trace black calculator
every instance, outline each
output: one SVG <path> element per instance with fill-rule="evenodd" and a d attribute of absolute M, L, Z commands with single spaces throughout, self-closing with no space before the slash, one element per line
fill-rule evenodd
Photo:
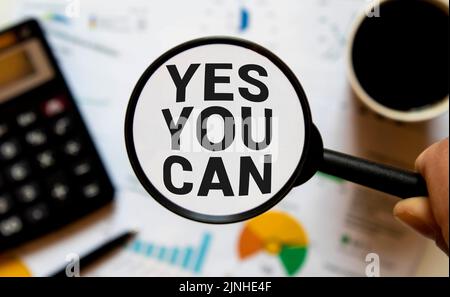
<path fill-rule="evenodd" d="M 30 20 L 0 32 L 0 250 L 7 249 L 56 229 L 102 207 L 113 199 L 114 189 L 65 81 L 37 22 Z"/>

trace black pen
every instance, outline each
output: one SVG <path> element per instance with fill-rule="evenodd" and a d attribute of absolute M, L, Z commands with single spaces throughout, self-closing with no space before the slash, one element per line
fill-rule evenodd
<path fill-rule="evenodd" d="M 127 231 L 108 241 L 102 244 L 93 250 L 80 257 L 80 261 L 79 266 L 81 270 L 85 268 L 89 265 L 98 260 L 109 252 L 120 246 L 124 244 L 128 241 L 135 236 L 136 232 Z M 63 268 L 54 273 L 48 276 L 53 277 L 67 277 L 66 270 L 67 265 L 63 267 Z"/>

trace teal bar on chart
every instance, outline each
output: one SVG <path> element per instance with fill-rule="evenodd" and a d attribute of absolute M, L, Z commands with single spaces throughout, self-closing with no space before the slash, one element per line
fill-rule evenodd
<path fill-rule="evenodd" d="M 131 248 L 134 252 L 139 253 L 141 249 L 142 243 L 141 241 L 134 241 L 131 246 Z"/>
<path fill-rule="evenodd" d="M 193 251 L 193 249 L 189 247 L 185 249 L 184 258 L 182 264 L 183 268 L 188 269 L 190 265 L 189 265 L 190 263 Z"/>
<path fill-rule="evenodd" d="M 163 261 L 166 253 L 166 248 L 164 247 L 160 247 L 158 254 L 158 259 L 162 261 Z"/>
<path fill-rule="evenodd" d="M 145 252 L 146 256 L 149 256 L 147 257 L 151 256 L 154 250 L 154 245 L 152 244 L 148 244 Z"/>
<path fill-rule="evenodd" d="M 178 248 L 174 248 L 172 252 L 172 254 L 170 258 L 170 262 L 171 264 L 176 265 L 178 261 L 177 262 L 178 258 L 179 252 Z"/>

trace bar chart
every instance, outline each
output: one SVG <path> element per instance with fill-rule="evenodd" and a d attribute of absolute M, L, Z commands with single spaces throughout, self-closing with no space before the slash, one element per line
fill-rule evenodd
<path fill-rule="evenodd" d="M 149 258 L 165 263 L 169 265 L 176 266 L 184 270 L 187 270 L 197 274 L 201 273 L 210 244 L 211 240 L 211 235 L 208 233 L 204 233 L 199 244 L 196 246 L 166 246 L 148 242 L 138 239 L 130 243 L 127 249 L 132 252 L 143 256 Z"/>

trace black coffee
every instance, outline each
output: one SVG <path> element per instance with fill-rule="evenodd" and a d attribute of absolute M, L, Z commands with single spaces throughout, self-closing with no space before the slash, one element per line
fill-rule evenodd
<path fill-rule="evenodd" d="M 356 34 L 353 46 L 352 57 L 355 73 L 361 85 L 370 96 L 384 106 L 403 111 L 419 108 L 435 103 L 446 97 L 449 93 L 449 41 L 448 12 L 424 0 L 394 0 L 381 4 L 379 17 L 366 17 Z"/>

